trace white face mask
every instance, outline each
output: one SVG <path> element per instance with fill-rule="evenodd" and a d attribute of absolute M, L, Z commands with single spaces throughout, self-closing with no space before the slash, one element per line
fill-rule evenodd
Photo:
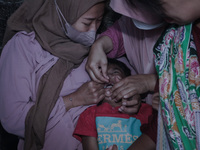
<path fill-rule="evenodd" d="M 94 42 L 96 38 L 96 31 L 92 31 L 82 32 L 78 31 L 71 26 L 66 20 L 61 12 L 61 11 L 58 6 L 56 2 L 56 0 L 55 1 L 56 9 L 63 29 L 66 35 L 67 36 L 73 41 L 84 45 L 87 46 L 91 46 Z M 65 22 L 65 27 L 63 22 L 62 20 L 62 18 Z"/>
<path fill-rule="evenodd" d="M 144 23 L 134 19 L 132 19 L 132 20 L 134 24 L 138 29 L 147 30 L 151 30 L 159 27 L 163 25 L 165 23 L 163 22 L 159 24 L 153 25 L 152 25 Z"/>

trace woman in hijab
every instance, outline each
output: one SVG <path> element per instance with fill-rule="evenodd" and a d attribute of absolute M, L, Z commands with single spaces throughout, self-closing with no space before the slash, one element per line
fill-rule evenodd
<path fill-rule="evenodd" d="M 126 78 L 114 86 L 111 90 L 112 94 L 112 98 L 115 98 L 117 100 L 121 99 L 122 97 L 127 98 L 137 94 L 144 94 L 144 100 L 151 105 L 152 101 L 152 93 L 154 89 L 157 79 L 155 67 L 152 50 L 154 45 L 164 28 L 164 23 L 161 17 L 155 13 L 151 8 L 150 10 L 147 6 L 140 4 L 139 0 L 111 0 L 110 5 L 112 9 L 118 13 L 122 14 L 122 17 L 112 26 L 106 31 L 100 35 L 93 45 L 90 52 L 86 68 L 90 75 L 92 79 L 98 82 L 108 82 L 108 79 L 106 73 L 107 60 L 106 53 L 108 57 L 115 58 L 122 56 L 126 54 L 130 64 L 134 69 L 134 75 Z M 129 105 L 134 105 L 134 101 L 125 101 L 125 106 Z M 124 107 L 124 111 L 129 111 L 133 111 L 132 107 L 128 110 L 128 107 Z M 134 110 L 137 111 L 137 109 Z"/>
<path fill-rule="evenodd" d="M 103 16 L 105 4 L 105 0 L 26 0 L 16 12 L 9 18 L 4 40 L 5 45 L 0 60 L 0 117 L 3 127 L 10 133 L 17 135 L 19 139 L 18 149 L 34 150 L 37 149 L 59 150 L 68 149 L 82 149 L 81 145 L 76 139 L 72 137 L 73 130 L 79 115 L 86 107 L 85 105 L 95 104 L 104 98 L 104 91 L 101 84 L 90 81 L 84 67 L 84 59 L 88 54 L 90 45 L 94 42 L 97 30 L 101 22 Z"/>
<path fill-rule="evenodd" d="M 180 149 L 188 150 L 195 149 L 200 149 L 200 100 L 200 8 L 199 10 L 200 1 L 190 0 L 191 1 L 183 0 L 154 0 L 144 1 L 142 0 L 143 3 L 151 6 L 170 23 L 167 29 L 162 34 L 155 45 L 153 50 L 154 54 L 156 68 L 159 78 L 159 82 L 160 106 L 158 116 L 158 132 L 157 149 Z"/>
<path fill-rule="evenodd" d="M 157 80 L 156 70 L 153 55 L 153 47 L 164 29 L 166 25 L 161 17 L 154 10 L 143 4 L 138 0 L 111 0 L 110 7 L 116 12 L 123 16 L 112 26 L 106 31 L 100 35 L 93 45 L 91 49 L 86 67 L 92 79 L 98 82 L 108 82 L 106 71 L 107 61 L 107 56 L 111 58 L 116 58 L 124 55 L 125 54 L 134 70 L 135 71 L 132 76 L 127 77 L 116 84 L 112 87 L 110 94 L 113 99 L 119 100 L 123 97 L 123 101 L 121 109 L 122 112 L 127 112 L 132 113 L 138 111 L 140 100 L 133 97 L 138 94 L 144 96 L 143 99 L 146 103 L 152 104 L 152 99 L 156 84 Z M 151 120 L 145 129 L 141 129 L 143 134 L 134 143 L 129 149 L 155 149 L 157 125 L 157 111 L 150 119 Z"/>

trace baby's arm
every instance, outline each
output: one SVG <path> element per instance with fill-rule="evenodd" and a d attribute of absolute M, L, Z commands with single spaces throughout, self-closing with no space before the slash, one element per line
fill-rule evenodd
<path fill-rule="evenodd" d="M 82 139 L 83 150 L 98 150 L 98 145 L 96 137 L 87 136 L 83 136 Z"/>

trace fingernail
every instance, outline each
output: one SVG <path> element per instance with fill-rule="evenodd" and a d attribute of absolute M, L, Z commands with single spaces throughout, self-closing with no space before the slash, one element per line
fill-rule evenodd
<path fill-rule="evenodd" d="M 105 91 L 107 92 L 105 93 L 110 95 L 110 91 Z"/>
<path fill-rule="evenodd" d="M 118 111 L 122 112 L 122 110 L 123 109 L 119 108 Z"/>
<path fill-rule="evenodd" d="M 122 105 L 126 106 L 126 102 L 122 102 Z"/>
<path fill-rule="evenodd" d="M 122 98 L 128 98 L 128 96 L 126 95 Z"/>
<path fill-rule="evenodd" d="M 112 147 L 111 145 L 108 149 L 108 150 L 112 150 L 113 145 Z"/>
<path fill-rule="evenodd" d="M 124 110 L 124 107 L 120 107 L 119 110 L 122 111 Z"/>

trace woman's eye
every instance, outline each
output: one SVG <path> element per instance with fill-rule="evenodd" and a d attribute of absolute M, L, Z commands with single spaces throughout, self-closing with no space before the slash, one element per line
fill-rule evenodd
<path fill-rule="evenodd" d="M 83 23 L 84 25 L 89 26 L 90 26 L 91 23 Z"/>
<path fill-rule="evenodd" d="M 97 22 L 101 22 L 102 20 L 103 19 L 98 19 Z"/>

